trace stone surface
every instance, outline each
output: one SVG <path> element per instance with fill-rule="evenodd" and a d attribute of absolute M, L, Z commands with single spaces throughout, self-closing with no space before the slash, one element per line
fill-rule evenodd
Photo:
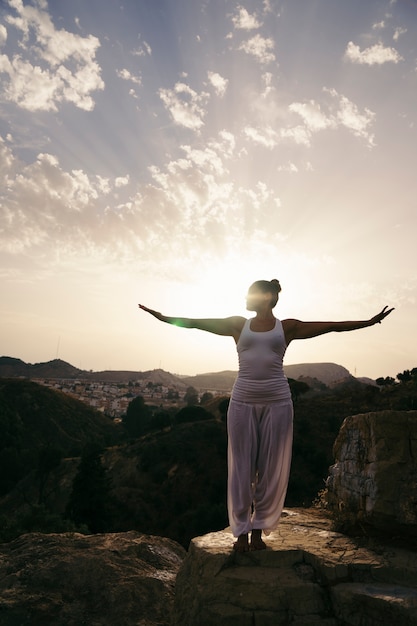
<path fill-rule="evenodd" d="M 175 577 L 186 551 L 173 541 L 159 537 L 148 536 L 135 532 L 86 536 L 74 533 L 44 535 L 37 533 L 27 534 L 9 543 L 0 545 L 0 625 L 5 626 L 85 626 L 167 626 L 170 622 Z"/>
<path fill-rule="evenodd" d="M 233 537 L 228 529 L 193 539 L 190 548 L 177 576 L 173 623 L 178 626 L 277 626 L 290 624 L 297 626 L 373 626 L 387 624 L 399 626 L 417 623 L 417 559 L 415 553 L 398 548 L 380 546 L 374 551 L 361 545 L 352 538 L 332 531 L 332 521 L 324 512 L 314 509 L 285 510 L 278 529 L 266 538 L 267 550 L 238 554 L 232 551 Z M 386 616 L 392 616 L 392 620 L 384 621 Z"/>
<path fill-rule="evenodd" d="M 362 414 L 346 418 L 340 430 L 334 445 L 335 464 L 329 470 L 330 474 L 327 480 L 327 503 L 334 516 L 344 523 L 346 530 L 351 524 L 366 523 L 378 529 L 392 533 L 399 532 L 417 534 L 417 411 L 382 411 L 382 412 Z"/>

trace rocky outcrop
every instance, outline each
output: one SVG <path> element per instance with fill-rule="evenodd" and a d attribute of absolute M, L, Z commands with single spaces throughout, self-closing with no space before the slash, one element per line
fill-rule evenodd
<path fill-rule="evenodd" d="M 330 474 L 327 480 L 327 492 L 326 496 L 328 507 L 340 524 L 340 528 L 348 530 L 359 523 L 368 525 L 378 530 L 394 534 L 405 533 L 416 536 L 417 530 L 417 411 L 383 411 L 353 416 L 345 419 L 334 445 L 335 464 L 330 468 Z"/>
<path fill-rule="evenodd" d="M 44 535 L 37 533 L 27 534 L 9 543 L 0 545 L 0 624 L 6 626 L 18 626 L 26 624 L 33 626 L 80 626 L 84 624 L 90 626 L 169 626 L 175 578 L 186 551 L 173 541 L 164 538 L 144 535 L 137 532 L 120 533 L 87 536 L 74 533 Z"/>
<path fill-rule="evenodd" d="M 305 626 L 373 626 L 387 624 L 399 626 L 411 626 L 417 624 L 417 561 L 415 554 L 398 548 L 379 548 L 375 551 L 362 547 L 353 539 L 332 531 L 332 521 L 318 510 L 292 510 L 284 511 L 278 530 L 267 537 L 268 550 L 238 554 L 231 550 L 233 538 L 228 530 L 209 534 L 192 540 L 190 548 L 177 576 L 173 623 L 177 626 L 276 626 L 282 625 Z"/>

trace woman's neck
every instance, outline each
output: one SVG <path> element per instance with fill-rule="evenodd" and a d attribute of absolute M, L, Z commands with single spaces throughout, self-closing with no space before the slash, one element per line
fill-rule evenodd
<path fill-rule="evenodd" d="M 272 310 L 268 309 L 270 310 L 264 311 L 257 311 L 256 314 L 256 319 L 261 322 L 265 321 L 269 321 L 275 318 Z"/>

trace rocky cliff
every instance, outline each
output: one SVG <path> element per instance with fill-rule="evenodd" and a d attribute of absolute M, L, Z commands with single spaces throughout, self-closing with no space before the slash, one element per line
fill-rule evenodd
<path fill-rule="evenodd" d="M 189 551 L 177 576 L 175 602 L 174 625 L 179 626 L 311 626 L 317 625 L 330 626 L 412 626 L 417 624 L 417 561 L 415 554 L 399 548 L 378 546 L 375 550 L 362 546 L 354 539 L 332 531 L 332 521 L 320 511 L 293 509 L 284 512 L 279 528 L 266 539 L 268 546 L 266 551 L 239 554 L 231 552 L 233 537 L 227 530 L 206 535 L 192 540 Z"/>
<path fill-rule="evenodd" d="M 23 625 L 40 626 L 116 626 L 169 626 L 175 578 L 186 551 L 173 541 L 159 537 L 146 536 L 136 532 L 121 533 L 86 536 L 74 533 L 44 535 L 37 533 L 24 535 L 12 542 L 0 545 L 0 625 L 5 626 L 19 626 Z"/>
<path fill-rule="evenodd" d="M 349 417 L 344 420 L 334 445 L 335 464 L 330 468 L 330 474 L 327 480 L 327 501 L 329 509 L 342 528 L 348 531 L 360 524 L 364 524 L 391 535 L 402 534 L 417 537 L 417 411 L 382 411 Z"/>

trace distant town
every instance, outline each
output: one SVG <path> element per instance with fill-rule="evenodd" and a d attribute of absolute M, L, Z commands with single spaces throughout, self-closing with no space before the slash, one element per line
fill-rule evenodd
<path fill-rule="evenodd" d="M 217 396 L 229 396 L 238 372 L 228 370 L 190 376 L 175 375 L 160 369 L 144 371 L 108 371 L 97 372 L 81 370 L 64 361 L 57 359 L 42 363 L 30 364 L 14 357 L 0 356 L 0 378 L 26 378 L 53 389 L 58 390 L 79 400 L 116 420 L 120 420 L 126 413 L 129 404 L 136 396 L 142 396 L 147 404 L 162 409 L 181 407 L 187 404 L 203 404 Z M 334 363 L 308 363 L 284 366 L 284 373 L 291 379 L 302 381 L 313 387 L 319 384 L 331 387 L 344 381 L 354 379 L 347 369 Z M 376 384 L 372 379 L 358 379 L 366 384 Z"/>
<path fill-rule="evenodd" d="M 147 404 L 155 405 L 161 408 L 180 406 L 186 403 L 186 395 L 190 388 L 184 385 L 174 385 L 166 386 L 160 383 L 144 379 L 140 380 L 114 383 L 84 380 L 45 378 L 32 378 L 33 382 L 58 390 L 85 403 L 99 411 L 117 420 L 126 414 L 127 408 L 132 399 L 138 396 L 142 396 Z M 193 388 L 198 401 L 205 393 L 214 396 L 225 395 L 225 391 L 215 389 L 202 391 Z"/>

